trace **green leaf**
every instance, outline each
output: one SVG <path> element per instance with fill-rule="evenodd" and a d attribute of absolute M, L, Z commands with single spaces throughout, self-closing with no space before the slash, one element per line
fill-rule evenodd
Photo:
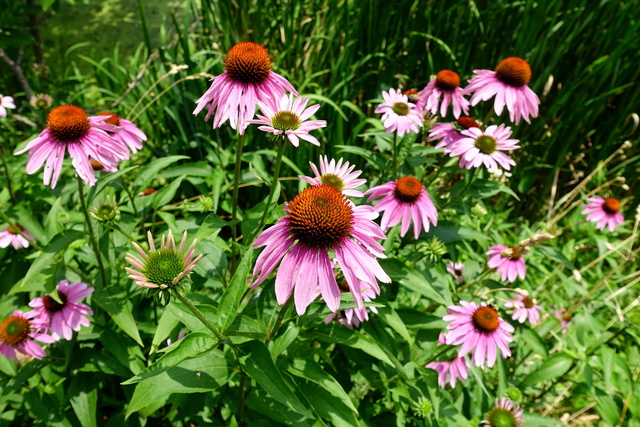
<path fill-rule="evenodd" d="M 225 290 L 220 300 L 218 307 L 218 324 L 223 331 L 227 329 L 233 322 L 237 314 L 238 307 L 240 303 L 243 294 L 247 287 L 247 277 L 253 265 L 253 254 L 254 248 L 249 246 L 228 286 Z"/>
<path fill-rule="evenodd" d="M 393 308 L 387 306 L 378 309 L 378 317 L 388 325 L 402 337 L 406 342 L 413 346 L 413 339 L 411 335 L 407 329 L 403 321 Z"/>
<path fill-rule="evenodd" d="M 118 172 L 109 173 L 99 179 L 94 187 L 91 188 L 88 199 L 90 203 L 96 197 L 112 182 L 123 175 L 135 169 L 139 168 L 139 166 L 131 166 L 120 170 L 116 171 Z"/>
<path fill-rule="evenodd" d="M 168 310 L 164 310 L 158 322 L 158 325 L 152 341 L 152 348 L 150 353 L 155 352 L 158 347 L 169 337 L 169 335 L 174 328 L 179 325 L 180 321 Z"/>
<path fill-rule="evenodd" d="M 172 300 L 170 304 L 165 308 L 170 311 L 173 316 L 178 319 L 192 332 L 201 332 L 210 334 L 211 332 L 185 305 L 177 301 Z M 205 318 L 213 324 L 216 324 L 217 311 L 216 308 L 210 305 L 202 304 L 196 304 L 197 308 L 201 311 Z"/>
<path fill-rule="evenodd" d="M 97 426 L 96 410 L 97 408 L 97 386 L 93 373 L 86 373 L 80 372 L 73 375 L 71 381 L 68 392 L 70 403 L 82 427 L 93 427 Z"/>
<path fill-rule="evenodd" d="M 35 280 L 38 274 L 42 272 L 45 268 L 50 266 L 55 263 L 54 259 L 57 253 L 66 248 L 71 243 L 84 236 L 84 232 L 73 230 L 66 230 L 55 236 L 52 240 L 40 253 L 27 272 L 24 278 L 13 287 L 10 293 L 34 291 L 38 291 L 42 292 L 54 290 L 52 289 L 44 289 L 43 283 L 39 280 Z"/>
<path fill-rule="evenodd" d="M 139 334 L 137 325 L 132 313 L 131 303 L 122 290 L 116 294 L 113 291 L 114 287 L 106 287 L 96 290 L 93 294 L 92 299 L 107 312 L 118 326 L 141 346 L 144 346 Z"/>
<path fill-rule="evenodd" d="M 548 356 L 548 351 L 546 346 L 544 342 L 540 337 L 536 331 L 524 325 L 520 331 L 522 337 L 522 341 L 528 346 L 529 346 L 534 353 L 544 356 Z"/>
<path fill-rule="evenodd" d="M 520 385 L 522 387 L 535 385 L 543 381 L 553 380 L 566 373 L 575 360 L 570 356 L 564 353 L 559 353 L 546 360 L 536 369 L 523 379 Z"/>
<path fill-rule="evenodd" d="M 438 226 L 431 229 L 427 235 L 430 236 L 436 236 L 444 243 L 450 243 L 462 240 L 468 240 L 482 242 L 489 240 L 486 233 L 481 233 L 471 229 L 463 227 L 449 221 L 439 221 Z"/>
<path fill-rule="evenodd" d="M 516 193 L 508 187 L 493 181 L 479 179 L 474 181 L 468 190 L 468 194 L 475 198 L 480 199 L 487 198 L 495 195 L 499 193 L 505 193 L 510 195 L 516 199 L 516 200 L 520 200 Z"/>
<path fill-rule="evenodd" d="M 188 358 L 198 357 L 208 352 L 218 342 L 212 337 L 203 333 L 190 333 L 182 339 L 173 344 L 166 353 L 151 365 L 135 376 L 120 384 L 125 385 L 134 384 L 160 374 L 164 372 Z"/>
<path fill-rule="evenodd" d="M 141 170 L 135 180 L 135 182 L 137 189 L 134 193 L 145 189 L 153 179 L 157 178 L 158 174 L 169 165 L 183 159 L 189 159 L 189 157 L 177 155 L 178 156 L 169 156 L 158 159 L 151 162 Z"/>
<path fill-rule="evenodd" d="M 227 383 L 231 370 L 228 366 L 224 354 L 218 350 L 212 350 L 201 356 L 185 360 L 161 373 L 138 383 L 128 406 L 126 416 L 129 417 L 133 413 L 153 404 L 157 401 L 165 399 L 174 393 L 188 393 L 205 392 L 217 389 Z"/>
<path fill-rule="evenodd" d="M 202 223 L 195 236 L 196 239 L 201 240 L 205 239 L 212 235 L 217 233 L 220 229 L 226 225 L 226 222 L 218 216 L 214 214 L 209 214 Z"/>
<path fill-rule="evenodd" d="M 433 301 L 446 305 L 449 303 L 436 291 L 421 273 L 398 260 L 390 258 L 379 260 L 380 264 L 385 272 L 395 281 L 397 281 L 402 285 L 413 291 L 417 292 Z"/>
<path fill-rule="evenodd" d="M 339 399 L 341 403 L 357 414 L 358 411 L 351 400 L 338 381 L 324 370 L 321 365 L 314 361 L 309 359 L 295 358 L 287 368 L 288 372 L 294 375 L 311 381 L 317 384 Z"/>
<path fill-rule="evenodd" d="M 284 404 L 296 412 L 302 415 L 313 418 L 313 416 L 305 407 L 289 387 L 283 378 L 280 372 L 272 360 L 270 352 L 264 343 L 259 341 L 250 341 L 240 345 L 239 349 L 241 353 L 240 362 L 244 371 L 264 389 L 271 397 Z"/>
<path fill-rule="evenodd" d="M 156 210 L 166 205 L 173 199 L 183 180 L 185 176 L 181 176 L 172 182 L 167 186 L 160 189 L 153 197 L 153 206 Z"/>

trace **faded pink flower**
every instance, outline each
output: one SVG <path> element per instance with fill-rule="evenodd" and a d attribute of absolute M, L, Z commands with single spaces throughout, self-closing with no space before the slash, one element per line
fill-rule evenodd
<path fill-rule="evenodd" d="M 464 96 L 464 92 L 460 87 L 460 77 L 456 72 L 449 70 L 441 70 L 436 75 L 419 94 L 425 105 L 423 109 L 437 115 L 439 109 L 440 117 L 445 117 L 449 106 L 451 105 L 453 109 L 453 114 L 456 119 L 460 117 L 461 112 L 468 116 L 469 102 Z"/>
<path fill-rule="evenodd" d="M 464 381 L 468 380 L 468 373 L 470 366 L 469 362 L 466 357 L 462 357 L 454 356 L 453 358 L 447 361 L 436 362 L 432 362 L 426 365 L 427 368 L 433 369 L 438 372 L 438 382 L 441 388 L 444 390 L 448 381 L 451 388 L 455 388 L 457 380 Z M 438 345 L 446 344 L 446 335 L 441 333 L 438 341 Z"/>
<path fill-rule="evenodd" d="M 512 315 L 512 319 L 521 323 L 524 323 L 528 319 L 531 325 L 535 324 L 539 321 L 541 307 L 536 304 L 534 300 L 527 296 L 518 294 L 517 298 L 509 300 L 505 303 L 505 307 L 511 308 L 515 309 Z"/>
<path fill-rule="evenodd" d="M 311 168 L 316 177 L 310 177 L 299 175 L 301 179 L 313 185 L 328 185 L 337 189 L 347 196 L 352 197 L 363 197 L 363 192 L 354 189 L 366 183 L 366 179 L 358 179 L 362 171 L 358 170 L 354 171 L 355 165 L 351 165 L 348 161 L 343 163 L 342 157 L 336 164 L 335 159 L 328 160 L 328 156 L 320 156 L 320 166 L 319 170 L 313 162 L 309 162 Z"/>
<path fill-rule="evenodd" d="M 514 282 L 518 276 L 519 277 L 524 280 L 526 272 L 526 266 L 517 246 L 492 245 L 486 253 L 489 257 L 488 264 L 489 268 L 496 268 L 496 272 L 502 275 L 500 280 L 505 281 Z M 507 249 L 510 249 L 510 255 L 506 257 L 503 253 Z"/>
<path fill-rule="evenodd" d="M 381 91 L 385 102 L 379 104 L 374 113 L 382 114 L 381 119 L 385 128 L 387 133 L 397 132 L 398 138 L 412 132 L 419 133 L 419 128 L 423 126 L 423 118 L 420 111 L 415 104 L 409 102 L 407 95 L 405 95 L 398 89 L 390 89 L 389 92 Z"/>
<path fill-rule="evenodd" d="M 35 342 L 35 340 L 45 343 L 53 343 L 54 339 L 50 336 L 39 331 L 46 326 L 36 319 L 32 319 L 36 314 L 32 312 L 27 313 L 17 310 L 0 323 L 0 352 L 8 358 L 12 359 L 17 362 L 16 351 L 33 357 L 37 359 L 45 358 L 46 354 L 40 345 Z"/>
<path fill-rule="evenodd" d="M 446 270 L 454 277 L 456 285 L 457 284 L 459 284 L 465 280 L 464 276 L 463 275 L 464 263 L 455 263 L 451 261 L 449 262 L 448 262 L 446 266 Z"/>

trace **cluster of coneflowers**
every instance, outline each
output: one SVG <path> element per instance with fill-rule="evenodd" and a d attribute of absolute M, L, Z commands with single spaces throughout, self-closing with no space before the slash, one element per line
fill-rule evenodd
<path fill-rule="evenodd" d="M 421 180 L 407 175 L 363 191 L 358 190 L 366 181 L 350 162 L 320 157 L 319 167 L 310 162 L 314 176 L 299 176 L 310 185 L 293 198 L 284 206 L 284 216 L 254 239 L 245 236 L 255 248 L 263 248 L 255 263 L 253 287 L 259 286 L 276 268 L 275 291 L 279 305 L 292 299 L 299 315 L 304 314 L 310 304 L 321 297 L 335 318 L 343 292 L 350 292 L 356 307 L 346 311 L 341 321 L 351 327 L 369 318 L 365 304 L 380 294 L 380 284 L 392 281 L 377 261 L 384 256 L 385 232 L 399 224 L 402 238 L 412 226 L 415 239 L 437 224 L 438 212 Z M 494 70 L 475 70 L 465 89 L 456 71 L 443 70 L 420 92 L 392 89 L 382 92 L 383 101 L 376 110 L 387 132 L 395 134 L 393 166 L 396 172 L 395 138 L 420 131 L 438 112 L 443 119 L 451 108 L 455 121 L 431 125 L 428 138 L 449 157 L 459 157 L 460 168 L 510 169 L 516 163 L 505 152 L 520 148 L 509 127 L 504 124 L 485 126 L 469 115 L 470 107 L 494 97 L 494 113 L 500 117 L 506 106 L 510 121 L 517 125 L 522 119 L 528 123 L 538 115 L 539 99 L 528 86 L 532 69 L 524 59 L 512 57 L 502 60 Z M 250 124 L 272 135 L 281 148 L 274 172 L 275 183 L 285 141 L 297 147 L 301 140 L 320 146 L 319 140 L 309 133 L 328 125 L 324 120 L 310 120 L 320 106 L 308 106 L 308 98 L 299 96 L 292 84 L 272 70 L 268 51 L 254 42 L 245 42 L 234 45 L 224 60 L 224 71 L 197 102 L 194 115 L 206 109 L 205 121 L 212 117 L 214 129 L 227 122 L 242 137 Z M 90 116 L 79 106 L 63 105 L 50 110 L 45 130 L 16 154 L 28 152 L 27 173 L 32 174 L 44 166 L 44 184 L 56 187 L 67 151 L 78 176 L 88 185 L 96 184 L 95 170 L 116 171 L 119 163 L 141 148 L 146 137 L 134 124 L 112 113 Z M 438 372 L 440 386 L 468 378 L 469 352 L 474 365 L 493 367 L 498 356 L 509 357 L 514 327 L 502 319 L 493 305 L 462 301 L 448 308 L 446 331 L 440 336 L 439 344 L 461 346 L 453 359 L 427 364 Z M 48 295 L 29 304 L 36 309 L 28 313 L 15 312 L 0 325 L 1 352 L 15 359 L 15 350 L 41 358 L 44 352 L 32 339 L 47 343 L 62 336 L 69 339 L 71 331 L 88 324 L 89 307 L 76 301 L 93 291 L 82 283 L 70 285 L 63 281 L 58 287 L 59 302 Z M 127 253 L 127 271 L 137 286 L 162 291 L 180 288 L 203 255 L 195 256 L 196 239 L 187 246 L 186 232 L 177 246 L 170 230 L 156 248 L 152 234 L 148 233 L 148 251 L 133 241 L 138 257 Z M 516 246 L 495 245 L 489 248 L 488 267 L 496 270 L 504 282 L 525 278 L 526 270 L 523 257 L 530 248 L 554 237 L 542 234 L 522 241 Z M 591 197 L 583 212 L 601 230 L 607 225 L 612 232 L 623 220 L 618 199 Z M 540 308 L 523 290 L 504 305 L 513 309 L 512 320 L 538 322 Z M 515 425 L 522 425 L 522 411 L 505 397 L 497 401 L 485 424 L 497 425 L 493 418 L 507 417 Z M 0 233 L 0 246 L 27 247 L 31 235 L 16 223 Z M 458 283 L 464 280 L 462 263 L 453 263 L 447 267 Z M 15 106 L 11 97 L 0 97 L 0 117 Z M 374 206 L 357 204 L 351 199 L 368 196 L 367 202 L 378 200 Z M 271 193 L 265 209 L 270 209 Z M 381 213 L 380 224 L 374 222 Z"/>

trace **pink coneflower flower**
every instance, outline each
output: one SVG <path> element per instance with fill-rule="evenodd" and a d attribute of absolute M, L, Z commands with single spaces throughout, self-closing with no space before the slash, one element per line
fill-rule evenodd
<path fill-rule="evenodd" d="M 352 197 L 363 197 L 364 193 L 354 189 L 366 183 L 366 179 L 358 179 L 358 176 L 363 172 L 359 170 L 353 171 L 356 165 L 351 165 L 348 161 L 343 163 L 342 157 L 336 164 L 335 159 L 328 160 L 328 156 L 320 156 L 320 166 L 319 170 L 313 162 L 309 162 L 311 168 L 316 177 L 310 177 L 299 175 L 301 179 L 313 185 L 328 185 L 337 189 L 347 196 Z"/>
<path fill-rule="evenodd" d="M 470 101 L 472 107 L 482 101 L 486 101 L 495 96 L 494 109 L 497 115 L 501 114 L 506 104 L 511 121 L 517 125 L 521 117 L 530 124 L 530 117 L 538 117 L 538 105 L 540 101 L 536 94 L 527 86 L 532 74 L 530 65 L 522 59 L 517 57 L 509 57 L 500 61 L 495 71 L 487 70 L 474 70 L 475 75 L 470 81 L 465 90 L 465 94 L 473 94 Z"/>
<path fill-rule="evenodd" d="M 5 248 L 11 245 L 16 249 L 25 248 L 29 247 L 29 241 L 23 237 L 14 227 L 10 226 L 4 230 L 0 232 L 0 248 Z M 14 225 L 30 240 L 34 240 L 33 236 L 27 231 L 19 223 Z"/>
<path fill-rule="evenodd" d="M 561 333 L 563 334 L 567 332 L 572 318 L 572 316 L 565 313 L 568 311 L 564 308 L 562 308 L 555 312 L 554 317 L 556 317 L 560 322 L 561 328 L 562 326 Z"/>
<path fill-rule="evenodd" d="M 327 324 L 331 322 L 334 318 L 338 317 L 338 323 L 342 324 L 350 328 L 356 328 L 364 321 L 369 321 L 368 309 L 377 314 L 378 312 L 376 307 L 361 307 L 363 308 L 354 307 L 330 314 L 324 321 Z M 377 289 L 377 285 L 372 286 L 362 281 L 360 284 L 362 291 L 362 298 L 364 302 L 369 302 L 374 300 L 377 295 L 375 289 Z M 341 292 L 350 292 L 349 287 L 345 280 L 342 280 L 337 282 Z"/>
<path fill-rule="evenodd" d="M 14 154 L 18 155 L 30 150 L 26 171 L 29 175 L 35 172 L 46 162 L 44 173 L 44 184 L 55 188 L 62 169 L 62 163 L 67 149 L 72 159 L 72 163 L 78 174 L 88 185 L 93 186 L 97 182 L 89 158 L 96 160 L 108 167 L 116 167 L 119 161 L 128 158 L 129 154 L 121 144 L 109 136 L 106 131 L 117 131 L 117 127 L 105 123 L 106 117 L 102 116 L 89 117 L 83 109 L 72 105 L 65 105 L 54 108 L 47 116 L 47 127 L 22 150 Z"/>
<path fill-rule="evenodd" d="M 420 97 L 418 91 L 414 89 L 404 90 L 403 95 L 407 95 L 407 99 L 409 103 L 412 103 L 416 105 L 416 106 L 419 111 L 423 111 L 425 102 L 425 100 Z"/>
<path fill-rule="evenodd" d="M 375 211 L 384 212 L 381 221 L 381 227 L 385 232 L 402 220 L 401 233 L 402 238 L 406 234 L 412 221 L 415 239 L 419 237 L 422 227 L 427 233 L 430 228 L 430 224 L 437 225 L 438 214 L 429 196 L 421 182 L 411 176 L 406 176 L 382 185 L 374 187 L 366 191 L 364 195 L 369 195 L 368 202 L 378 198 L 384 196 L 375 206 Z"/>
<path fill-rule="evenodd" d="M 486 358 L 488 367 L 493 367 L 497 356 L 496 346 L 500 349 L 503 358 L 511 357 L 511 353 L 508 344 L 512 339 L 510 333 L 514 332 L 514 328 L 502 320 L 495 309 L 483 303 L 479 306 L 472 302 L 460 301 L 460 306 L 451 305 L 446 309 L 451 314 L 443 316 L 443 320 L 452 322 L 447 326 L 448 331 L 445 335 L 447 345 L 462 345 L 457 356 L 462 357 L 473 350 L 472 359 L 476 366 L 483 367 Z"/>
<path fill-rule="evenodd" d="M 256 287 L 280 264 L 275 283 L 276 296 L 279 304 L 284 304 L 293 293 L 298 315 L 304 314 L 308 305 L 317 297 L 319 291 L 330 310 L 336 312 L 340 303 L 340 290 L 337 284 L 330 259 L 329 250 L 333 252 L 358 308 L 363 309 L 362 281 L 371 286 L 377 294 L 381 293 L 377 281 L 388 283 L 392 280 L 382 269 L 375 257 L 384 258 L 384 249 L 376 240 L 385 239 L 384 232 L 372 221 L 379 215 L 369 206 L 356 206 L 340 191 L 328 185 L 317 185 L 306 188 L 285 206 L 286 215 L 273 226 L 263 232 L 254 243 L 254 247 L 266 247 L 257 259 L 254 270 L 255 281 L 252 286 Z"/>
<path fill-rule="evenodd" d="M 452 389 L 455 388 L 457 380 L 466 381 L 468 378 L 468 373 L 470 366 L 469 362 L 466 357 L 462 357 L 454 356 L 453 358 L 447 361 L 436 362 L 432 362 L 426 365 L 426 367 L 435 370 L 438 374 L 438 382 L 441 388 L 444 390 L 448 381 Z M 446 344 L 446 335 L 441 333 L 438 341 L 438 345 Z"/>
<path fill-rule="evenodd" d="M 162 235 L 160 248 L 156 250 L 152 234 L 148 231 L 149 252 L 145 251 L 135 242 L 131 242 L 135 249 L 142 258 L 141 260 L 128 252 L 125 259 L 134 268 L 124 267 L 129 274 L 129 278 L 134 280 L 136 285 L 146 288 L 157 288 L 164 289 L 174 287 L 181 283 L 192 271 L 203 256 L 202 254 L 193 259 L 197 238 L 192 243 L 183 254 L 187 236 L 186 230 L 177 249 L 170 228 L 167 235 Z"/>
<path fill-rule="evenodd" d="M 435 148 L 444 148 L 444 153 L 447 154 L 451 152 L 457 141 L 466 137 L 460 132 L 473 127 L 480 128 L 480 126 L 472 117 L 462 116 L 456 122 L 450 123 L 442 123 L 434 125 L 432 129 L 429 132 L 429 141 L 434 141 L 441 140 L 436 144 Z"/>
<path fill-rule="evenodd" d="M 46 329 L 50 331 L 52 337 L 56 342 L 63 337 L 67 340 L 71 340 L 73 331 L 79 331 L 82 326 L 89 326 L 90 322 L 86 315 L 93 315 L 92 309 L 87 305 L 78 301 L 85 298 L 93 292 L 95 288 L 89 287 L 86 283 L 79 282 L 71 284 L 66 280 L 61 280 L 57 286 L 58 295 L 60 303 L 47 294 L 43 298 L 38 297 L 33 299 L 28 305 L 35 309 L 28 313 L 35 313 L 35 318 L 41 323 L 47 325 Z"/>
<path fill-rule="evenodd" d="M 533 299 L 527 296 L 519 295 L 516 299 L 511 299 L 505 303 L 505 307 L 511 308 L 515 309 L 512 315 L 512 319 L 521 323 L 524 323 L 528 319 L 531 325 L 535 324 L 539 321 L 541 307 L 537 305 Z"/>
<path fill-rule="evenodd" d="M 506 426 L 511 427 L 515 427 L 524 426 L 524 421 L 523 410 L 514 402 L 507 398 L 495 399 L 495 407 L 488 412 L 486 420 L 482 420 L 483 427 L 502 427 Z"/>
<path fill-rule="evenodd" d="M 431 112 L 433 114 L 437 114 L 439 108 L 441 118 L 446 116 L 449 105 L 453 106 L 453 114 L 456 119 L 460 117 L 461 113 L 468 115 L 469 105 L 469 101 L 463 96 L 464 92 L 460 87 L 460 77 L 456 72 L 449 70 L 441 70 L 436 75 L 435 79 L 429 82 L 425 88 L 419 92 L 420 98 L 424 100 L 424 109 Z"/>
<path fill-rule="evenodd" d="M 612 233 L 615 230 L 617 226 L 624 222 L 624 218 L 621 212 L 620 214 L 621 204 L 616 198 L 609 198 L 605 199 L 599 196 L 595 196 L 587 199 L 590 203 L 586 204 L 582 214 L 587 214 L 586 220 L 597 223 L 596 228 L 599 230 L 603 230 L 607 226 Z"/>
<path fill-rule="evenodd" d="M 498 164 L 507 170 L 510 170 L 511 165 L 515 165 L 515 161 L 501 151 L 510 151 L 520 148 L 517 144 L 519 141 L 515 139 L 509 139 L 512 133 L 510 128 L 501 124 L 498 126 L 494 125 L 487 127 L 484 131 L 477 127 L 472 127 L 461 131 L 463 137 L 455 141 L 449 154 L 451 157 L 460 156 L 460 166 L 469 169 L 473 167 L 478 167 L 483 164 L 489 169 L 498 169 Z"/>
<path fill-rule="evenodd" d="M 464 281 L 465 279 L 463 274 L 464 264 L 465 263 L 455 263 L 451 261 L 449 262 L 448 262 L 446 266 L 446 270 L 453 276 L 457 285 Z"/>
<path fill-rule="evenodd" d="M 486 253 L 489 257 L 488 264 L 489 268 L 496 268 L 496 273 L 502 273 L 501 281 L 505 281 L 514 282 L 518 276 L 519 277 L 524 280 L 526 272 L 526 268 L 525 263 L 519 248 L 514 246 L 492 245 Z"/>
<path fill-rule="evenodd" d="M 254 117 L 257 101 L 265 102 L 269 99 L 280 99 L 287 91 L 297 95 L 297 91 L 293 87 L 286 79 L 271 70 L 271 61 L 265 48 L 253 42 L 242 42 L 233 46 L 228 52 L 224 62 L 225 72 L 213 79 L 210 87 L 206 92 L 197 102 L 197 106 L 193 114 L 197 114 L 209 104 L 208 110 L 205 120 L 207 120 L 215 113 L 213 128 L 217 128 L 228 120 L 232 129 L 238 129 L 239 133 L 243 135 L 249 121 Z"/>
<path fill-rule="evenodd" d="M 0 117 L 5 118 L 3 117 L 7 117 L 7 109 L 14 109 L 16 108 L 13 97 L 0 95 Z"/>
<path fill-rule="evenodd" d="M 391 133 L 397 130 L 397 135 L 401 137 L 411 132 L 418 133 L 423 124 L 423 119 L 420 111 L 415 104 L 409 102 L 407 95 L 405 95 L 398 89 L 390 89 L 389 92 L 382 91 L 382 95 L 385 101 L 376 108 L 375 113 L 382 114 L 381 119 L 386 130 L 386 133 Z"/>
<path fill-rule="evenodd" d="M 319 103 L 307 108 L 308 98 L 304 97 L 296 97 L 294 101 L 293 94 L 284 94 L 280 99 L 269 99 L 264 102 L 260 101 L 257 103 L 261 111 L 265 115 L 258 115 L 258 120 L 247 120 L 247 123 L 262 124 L 257 129 L 285 137 L 296 147 L 298 147 L 300 138 L 315 145 L 320 146 L 319 141 L 308 132 L 324 127 L 328 124 L 323 120 L 307 120 L 320 108 Z"/>
<path fill-rule="evenodd" d="M 147 140 L 147 136 L 136 126 L 131 121 L 124 119 L 113 113 L 107 112 L 99 113 L 99 116 L 107 116 L 105 123 L 118 127 L 119 130 L 109 133 L 112 138 L 120 142 L 133 153 L 135 153 L 143 147 L 142 142 Z"/>
<path fill-rule="evenodd" d="M 37 331 L 42 329 L 45 325 L 41 324 L 38 320 L 32 319 L 35 315 L 33 312 L 25 313 L 16 309 L 13 314 L 0 323 L 0 352 L 8 358 L 18 362 L 16 351 L 33 357 L 37 359 L 41 359 L 45 357 L 46 353 L 34 340 L 46 343 L 53 343 L 54 339 L 48 335 Z"/>

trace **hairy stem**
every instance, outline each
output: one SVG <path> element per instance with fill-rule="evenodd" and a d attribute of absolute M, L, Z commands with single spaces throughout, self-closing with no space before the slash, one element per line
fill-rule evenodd
<path fill-rule="evenodd" d="M 178 290 L 177 289 L 174 293 L 177 298 L 186 306 L 205 327 L 207 327 L 220 342 L 230 345 L 232 345 L 231 341 L 226 337 L 207 319 L 205 317 L 201 311 L 194 305 L 192 301 Z"/>

